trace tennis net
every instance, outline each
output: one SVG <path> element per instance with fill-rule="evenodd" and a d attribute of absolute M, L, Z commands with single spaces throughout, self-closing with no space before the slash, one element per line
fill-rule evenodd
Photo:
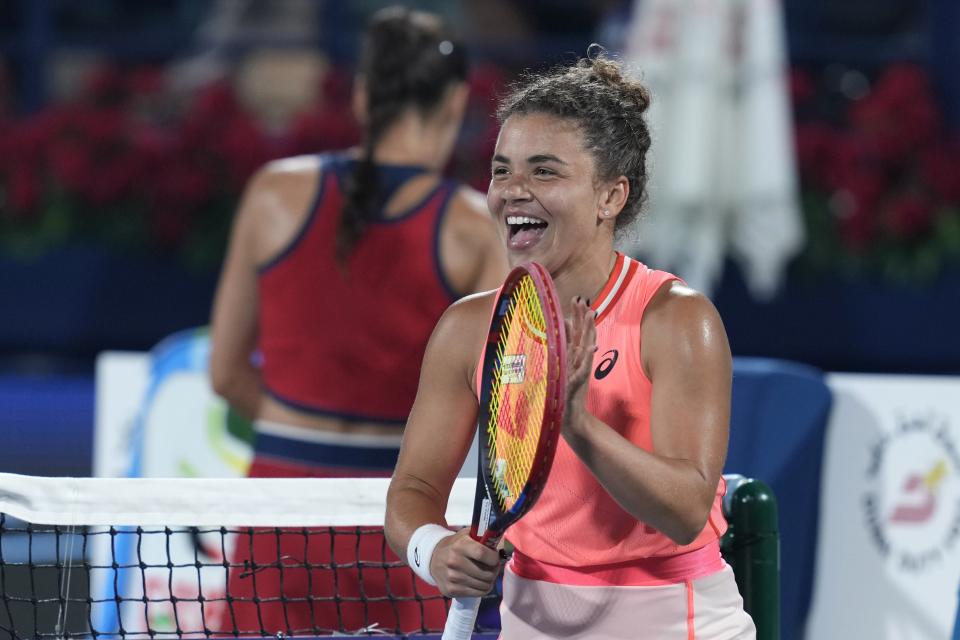
<path fill-rule="evenodd" d="M 47 478 L 0 474 L 0 634 L 12 638 L 110 638 L 311 637 L 331 635 L 423 636 L 441 631 L 449 601 L 415 576 L 387 547 L 382 533 L 387 479 L 125 479 Z M 457 479 L 446 513 L 449 523 L 469 523 L 474 493 L 473 480 Z M 495 594 L 487 599 L 477 628 L 479 638 L 497 626 Z"/>

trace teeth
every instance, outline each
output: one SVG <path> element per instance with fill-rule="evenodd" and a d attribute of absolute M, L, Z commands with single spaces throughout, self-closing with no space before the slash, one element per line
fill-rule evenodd
<path fill-rule="evenodd" d="M 526 216 L 507 216 L 506 220 L 508 225 L 529 224 L 546 224 L 543 220 Z"/>

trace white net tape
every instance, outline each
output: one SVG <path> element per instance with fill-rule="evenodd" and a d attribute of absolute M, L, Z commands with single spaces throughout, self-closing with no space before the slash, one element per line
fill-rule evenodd
<path fill-rule="evenodd" d="M 71 526 L 89 525 L 306 527 L 321 526 L 383 526 L 386 496 L 389 479 L 358 478 L 282 479 L 81 478 L 49 478 L 0 473 L 0 512 L 30 523 Z M 458 477 L 451 492 L 446 515 L 450 525 L 470 524 L 476 480 Z"/>

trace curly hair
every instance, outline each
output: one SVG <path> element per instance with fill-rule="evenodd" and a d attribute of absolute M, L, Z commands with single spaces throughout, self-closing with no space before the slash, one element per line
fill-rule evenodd
<path fill-rule="evenodd" d="M 574 121 L 583 135 L 587 149 L 593 156 L 598 180 L 611 180 L 621 175 L 627 177 L 630 186 L 628 198 L 616 221 L 616 230 L 620 232 L 629 227 L 640 213 L 647 197 L 646 187 L 647 177 L 646 156 L 651 143 L 650 133 L 644 115 L 650 104 L 650 93 L 640 82 L 626 77 L 620 63 L 609 58 L 599 45 L 590 45 L 587 58 L 582 58 L 572 65 L 557 67 L 545 73 L 526 73 L 501 101 L 496 114 L 501 126 L 510 116 L 540 113 Z"/>

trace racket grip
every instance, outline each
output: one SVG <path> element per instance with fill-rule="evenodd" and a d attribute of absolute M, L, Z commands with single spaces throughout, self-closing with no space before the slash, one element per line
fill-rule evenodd
<path fill-rule="evenodd" d="M 451 603 L 441 640 L 471 640 L 481 600 L 479 597 L 465 597 L 454 599 Z"/>

